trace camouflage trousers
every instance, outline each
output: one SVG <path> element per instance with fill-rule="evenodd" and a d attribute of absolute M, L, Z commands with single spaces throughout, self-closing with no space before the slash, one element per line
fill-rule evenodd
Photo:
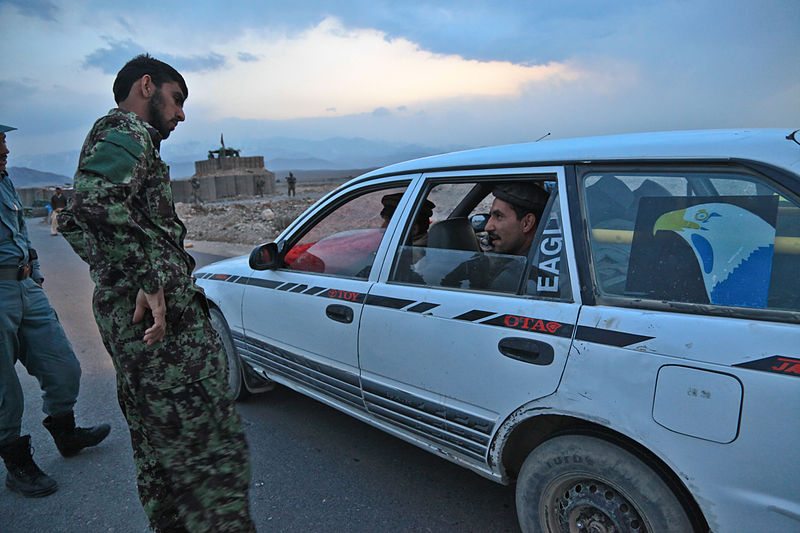
<path fill-rule="evenodd" d="M 249 510 L 248 493 L 250 470 L 247 447 L 239 418 L 228 390 L 226 360 L 219 338 L 210 324 L 204 296 L 194 290 L 174 291 L 166 295 L 167 311 L 167 329 L 165 339 L 150 347 L 142 341 L 145 329 L 153 322 L 132 323 L 136 295 L 127 291 L 97 287 L 94 296 L 94 313 L 102 338 L 116 368 L 118 400 L 129 427 L 136 465 L 139 496 L 152 528 L 164 532 L 255 532 Z"/>

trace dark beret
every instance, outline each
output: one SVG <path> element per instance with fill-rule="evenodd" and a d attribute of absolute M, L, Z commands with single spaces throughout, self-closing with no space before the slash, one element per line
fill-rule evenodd
<path fill-rule="evenodd" d="M 535 212 L 543 209 L 546 204 L 549 195 L 544 189 L 535 184 L 527 182 L 510 182 L 496 185 L 492 191 L 495 197 L 517 207 Z"/>
<path fill-rule="evenodd" d="M 403 192 L 399 192 L 386 195 L 381 198 L 381 202 L 385 208 L 381 212 L 381 216 L 390 217 L 393 213 L 404 193 Z M 421 210 L 418 216 L 428 218 L 432 216 L 435 205 L 434 203 L 426 199 L 423 203 Z"/>

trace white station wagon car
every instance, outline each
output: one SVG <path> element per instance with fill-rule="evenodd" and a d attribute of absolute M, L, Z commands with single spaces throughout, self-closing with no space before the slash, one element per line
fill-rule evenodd
<path fill-rule="evenodd" d="M 273 242 L 258 246 L 251 255 L 211 264 L 195 273 L 210 301 L 212 317 L 228 351 L 231 387 L 237 397 L 278 382 L 500 483 L 516 483 L 516 509 L 522 531 L 763 532 L 800 530 L 800 133 L 778 129 L 655 133 L 542 142 L 471 150 L 391 165 L 349 181 L 312 206 Z M 541 200 L 534 209 L 508 216 L 509 190 L 533 189 Z M 524 223 L 530 246 L 512 250 L 500 226 Z"/>

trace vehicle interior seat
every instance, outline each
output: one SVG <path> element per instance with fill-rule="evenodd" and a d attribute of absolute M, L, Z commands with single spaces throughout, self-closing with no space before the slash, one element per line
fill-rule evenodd
<path fill-rule="evenodd" d="M 646 179 L 640 186 L 633 191 L 634 196 L 637 204 L 639 199 L 643 197 L 662 197 L 671 196 L 668 190 L 661 185 L 650 179 Z"/>
<path fill-rule="evenodd" d="M 465 217 L 456 217 L 443 220 L 435 223 L 430 227 L 428 237 L 428 248 L 435 248 L 479 252 L 480 248 L 477 237 L 469 220 Z"/>
<path fill-rule="evenodd" d="M 630 188 L 621 180 L 614 176 L 607 175 L 602 177 L 595 183 L 586 188 L 587 204 L 591 226 L 595 228 L 626 229 L 633 229 L 634 219 L 636 214 L 634 211 L 636 198 Z"/>
<path fill-rule="evenodd" d="M 591 229 L 603 229 L 632 231 L 634 228 L 637 204 L 633 191 L 621 180 L 614 176 L 606 175 L 590 186 L 586 187 L 585 194 Z M 597 241 L 593 239 L 592 245 L 597 281 L 604 292 L 615 294 L 623 294 L 625 289 L 631 245 Z"/>

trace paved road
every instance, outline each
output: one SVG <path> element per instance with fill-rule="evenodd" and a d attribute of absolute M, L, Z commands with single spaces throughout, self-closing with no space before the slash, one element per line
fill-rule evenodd
<path fill-rule="evenodd" d="M 429 532 L 494 532 L 517 531 L 513 489 L 496 484 L 280 386 L 276 390 L 239 404 L 246 428 L 253 463 L 252 508 L 259 531 L 314 532 L 370 532 L 391 530 Z M 61 458 L 43 427 L 39 385 L 17 365 L 26 397 L 23 431 L 32 434 L 37 463 L 62 487 L 56 494 L 42 499 L 23 499 L 0 486 L 0 533 L 59 532 L 101 532 L 140 533 L 149 530 L 137 497 L 129 437 L 116 400 L 113 368 L 99 338 L 91 313 L 91 284 L 86 266 L 74 255 L 62 237 L 50 237 L 47 226 L 35 219 L 28 220 L 31 238 L 42 259 L 46 288 L 84 369 L 76 414 L 83 424 L 105 421 L 112 425 L 111 436 L 97 448 L 67 460 Z M 201 265 L 220 257 L 193 251 Z"/>

